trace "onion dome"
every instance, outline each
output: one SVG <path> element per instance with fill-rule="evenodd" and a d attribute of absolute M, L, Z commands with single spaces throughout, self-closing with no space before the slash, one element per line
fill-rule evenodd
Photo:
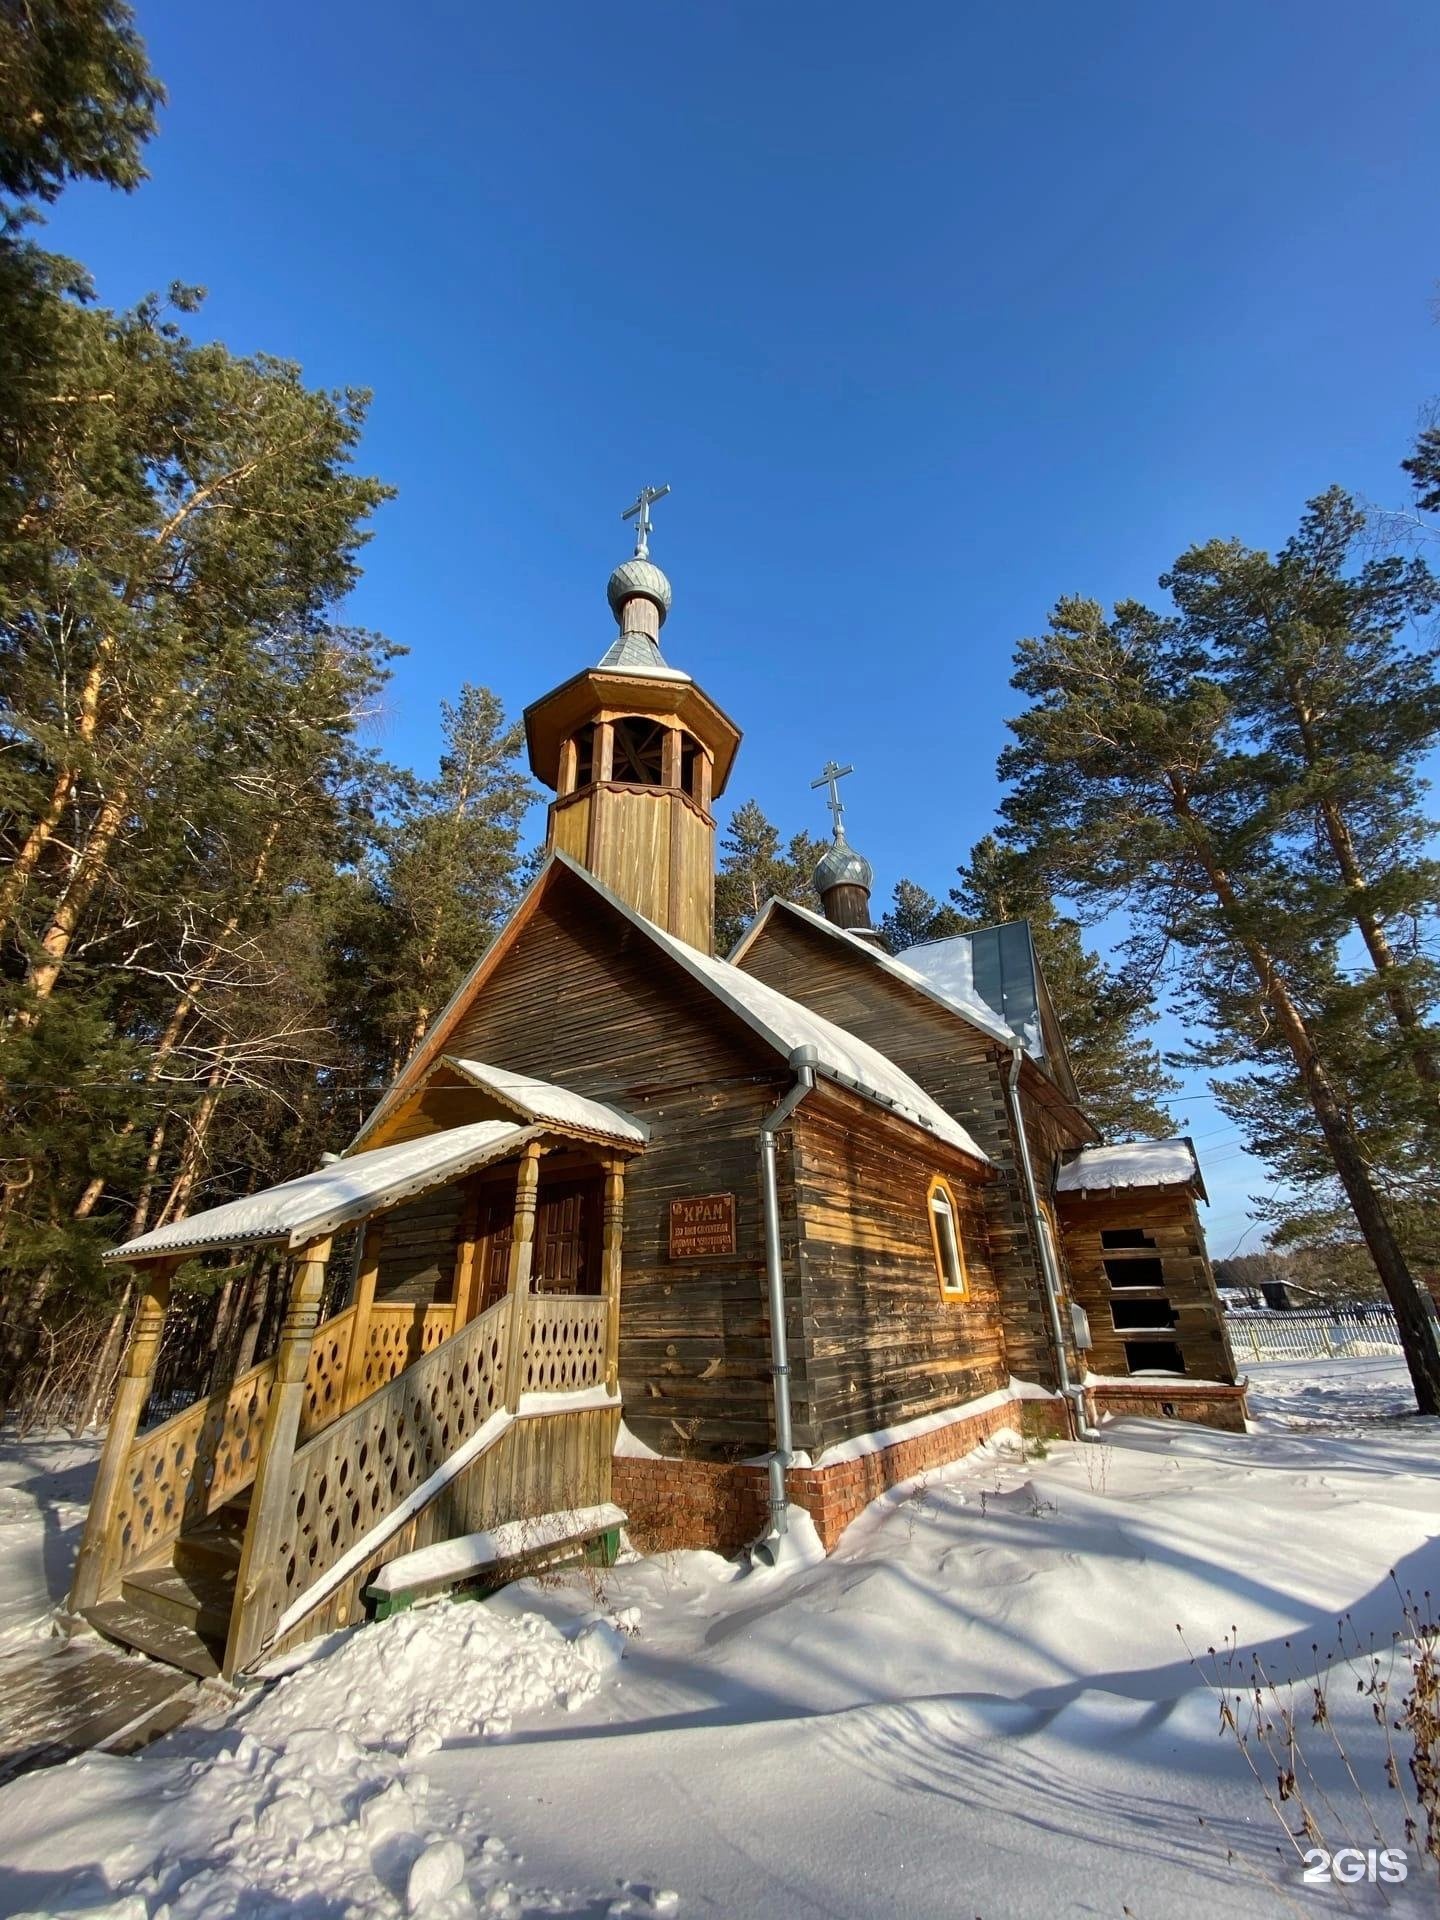
<path fill-rule="evenodd" d="M 813 876 L 813 884 L 817 893 L 823 896 L 836 886 L 852 886 L 864 889 L 868 893 L 873 887 L 873 870 L 869 862 L 845 840 L 842 829 L 837 829 L 835 840 L 817 864 Z"/>
<path fill-rule="evenodd" d="M 672 603 L 672 585 L 663 571 L 647 558 L 637 556 L 624 561 L 613 570 L 607 585 L 607 598 L 613 614 L 620 621 L 625 603 L 633 598 L 645 598 L 658 609 L 659 621 L 662 625 Z"/>

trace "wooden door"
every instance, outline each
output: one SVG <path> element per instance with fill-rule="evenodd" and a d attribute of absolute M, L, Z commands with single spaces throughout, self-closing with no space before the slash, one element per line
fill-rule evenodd
<path fill-rule="evenodd" d="M 548 1189 L 542 1184 L 538 1202 L 534 1272 L 535 1291 L 598 1295 L 601 1290 L 600 1268 L 602 1191 L 599 1181 L 591 1180 L 558 1183 Z"/>
<path fill-rule="evenodd" d="M 510 1250 L 513 1233 L 513 1191 L 481 1199 L 477 1229 L 477 1258 L 480 1262 L 481 1276 L 479 1311 L 483 1313 L 504 1297 L 508 1287 Z"/>

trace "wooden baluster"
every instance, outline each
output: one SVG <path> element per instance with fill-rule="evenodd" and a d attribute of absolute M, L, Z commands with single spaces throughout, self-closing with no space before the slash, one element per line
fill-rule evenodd
<path fill-rule="evenodd" d="M 512 1414 L 517 1410 L 524 1382 L 524 1364 L 537 1206 L 540 1156 L 544 1149 L 538 1141 L 530 1141 L 523 1150 L 518 1164 L 508 1278 L 509 1322 L 506 1365 L 506 1407 Z"/>
<path fill-rule="evenodd" d="M 280 1579 L 279 1553 L 287 1526 L 292 1525 L 290 1475 L 305 1394 L 306 1377 L 321 1305 L 331 1240 L 327 1237 L 306 1244 L 297 1258 L 285 1321 L 275 1362 L 274 1383 L 263 1430 L 223 1669 L 227 1679 L 250 1665 L 260 1653 L 269 1612 L 268 1602 Z"/>
<path fill-rule="evenodd" d="M 371 1218 L 366 1224 L 357 1276 L 355 1306 L 341 1407 L 344 1412 L 366 1396 L 365 1378 L 371 1319 L 380 1264 L 386 1218 L 382 1215 Z"/>
<path fill-rule="evenodd" d="M 78 1612 L 103 1600 L 106 1564 L 119 1544 L 111 1538 L 125 1473 L 151 1386 L 170 1296 L 171 1280 L 179 1261 L 178 1257 L 155 1261 L 142 1269 L 141 1295 L 92 1496 L 69 1599 L 70 1610 Z"/>
<path fill-rule="evenodd" d="M 605 1363 L 605 1386 L 612 1396 L 617 1391 L 624 1208 L 625 1166 L 623 1160 L 611 1159 L 604 1163 L 605 1179 L 603 1223 L 602 1280 L 606 1306 Z"/>

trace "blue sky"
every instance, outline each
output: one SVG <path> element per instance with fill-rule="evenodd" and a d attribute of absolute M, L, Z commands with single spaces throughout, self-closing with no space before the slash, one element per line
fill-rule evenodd
<path fill-rule="evenodd" d="M 754 795 L 787 830 L 827 822 L 808 780 L 831 753 L 855 763 L 848 820 L 885 893 L 902 873 L 938 892 L 994 814 L 1012 648 L 1064 591 L 1145 596 L 1178 550 L 1216 533 L 1276 544 L 1311 494 L 1335 480 L 1377 503 L 1404 499 L 1398 468 L 1424 398 L 1440 389 L 1440 332 L 1434 324 L 1440 10 L 1430 4 L 1249 4 L 879 8 L 844 0 L 608 7 L 246 0 L 139 2 L 139 21 L 172 99 L 137 195 L 71 190 L 50 223 L 115 304 L 179 277 L 210 288 L 200 330 L 299 360 L 312 382 L 374 388 L 364 462 L 400 490 L 379 519 L 352 615 L 409 646 L 375 730 L 389 755 L 420 766 L 434 762 L 438 702 L 468 677 L 494 686 L 515 711 L 609 643 L 604 579 L 629 546 L 617 516 L 643 482 L 671 481 L 653 546 L 677 594 L 665 645 L 746 730 L 728 803 Z M 1245 1195 L 1266 1184 L 1204 1097 L 1179 1103 L 1208 1167 L 1217 1255 L 1246 1230 Z"/>

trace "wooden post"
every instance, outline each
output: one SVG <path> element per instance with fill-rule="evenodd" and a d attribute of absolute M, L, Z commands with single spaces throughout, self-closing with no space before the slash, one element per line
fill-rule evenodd
<path fill-rule="evenodd" d="M 341 1411 L 346 1411 L 365 1397 L 365 1368 L 370 1320 L 378 1276 L 385 1221 L 384 1215 L 371 1218 L 366 1224 L 358 1269 L 351 1338 L 347 1359 Z"/>
<path fill-rule="evenodd" d="M 105 1597 L 102 1590 L 114 1519 L 129 1457 L 149 1394 L 169 1302 L 172 1276 L 180 1261 L 178 1257 L 155 1261 L 142 1270 L 141 1295 L 96 1479 L 68 1603 L 74 1613 L 93 1606 Z"/>
<path fill-rule="evenodd" d="M 457 1332 L 475 1316 L 480 1304 L 481 1265 L 478 1233 L 481 1203 L 478 1185 L 472 1181 L 462 1195 L 462 1208 L 457 1244 L 453 1286 L 454 1306 L 452 1332 Z"/>
<path fill-rule="evenodd" d="M 319 1319 L 331 1242 L 329 1236 L 308 1243 L 298 1255 L 276 1360 L 274 1380 L 262 1436 L 223 1669 L 226 1679 L 250 1665 L 261 1652 L 268 1611 L 266 1603 L 279 1573 L 279 1552 L 290 1515 L 290 1479 L 314 1335 Z"/>
<path fill-rule="evenodd" d="M 607 1392 L 613 1395 L 617 1392 L 624 1204 L 624 1161 L 612 1158 L 604 1163 L 605 1177 L 603 1220 L 602 1279 L 606 1307 L 606 1342 L 605 1381 Z"/>
<path fill-rule="evenodd" d="M 510 1322 L 508 1333 L 505 1385 L 507 1411 L 516 1412 L 523 1387 L 523 1363 L 535 1234 L 540 1156 L 544 1149 L 539 1141 L 530 1141 L 523 1150 L 518 1164 L 508 1278 Z"/>

